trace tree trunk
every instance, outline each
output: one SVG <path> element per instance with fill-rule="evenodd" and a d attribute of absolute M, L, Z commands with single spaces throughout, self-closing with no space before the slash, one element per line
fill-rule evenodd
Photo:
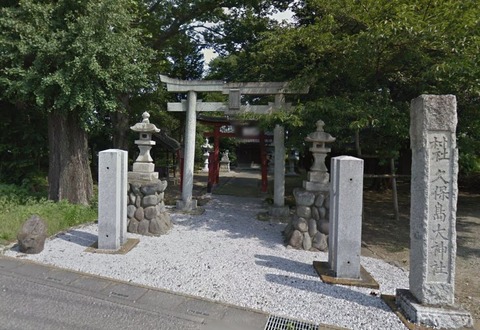
<path fill-rule="evenodd" d="M 48 116 L 49 152 L 49 172 L 48 176 L 49 186 L 49 199 L 56 201 L 67 199 L 70 203 L 88 205 L 93 195 L 93 184 L 91 170 L 89 164 L 89 156 L 87 138 L 87 133 L 80 127 L 78 118 L 74 113 L 70 112 L 66 114 L 53 111 Z"/>
<path fill-rule="evenodd" d="M 112 123 L 113 127 L 113 147 L 116 149 L 120 149 L 128 151 L 129 145 L 128 137 L 129 127 L 129 118 L 128 114 L 129 106 L 129 98 L 126 94 L 120 97 L 120 101 L 122 102 L 124 109 L 120 109 L 117 111 L 111 114 Z"/>

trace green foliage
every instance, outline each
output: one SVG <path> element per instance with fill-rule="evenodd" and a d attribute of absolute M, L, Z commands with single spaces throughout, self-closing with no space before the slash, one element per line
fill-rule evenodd
<path fill-rule="evenodd" d="M 408 148 L 409 101 L 421 94 L 456 94 L 458 101 L 459 124 L 458 129 L 461 164 L 470 163 L 480 155 L 478 144 L 479 125 L 478 102 L 480 98 L 480 38 L 478 32 L 480 25 L 480 8 L 475 1 L 444 1 L 370 0 L 361 1 L 349 0 L 338 1 L 312 0 L 295 2 L 294 9 L 296 22 L 290 25 L 270 25 L 245 49 L 236 50 L 213 62 L 211 76 L 216 78 L 227 77 L 242 80 L 283 81 L 294 80 L 298 85 L 310 85 L 310 93 L 303 98 L 302 105 L 293 118 L 276 118 L 279 123 L 298 119 L 300 126 L 293 121 L 289 130 L 294 138 L 303 137 L 314 129 L 313 125 L 319 118 L 326 122 L 325 130 L 338 138 L 334 148 L 346 149 L 352 144 L 354 134 L 357 130 L 364 153 L 394 155 L 401 149 Z"/>
<path fill-rule="evenodd" d="M 0 184 L 0 214 L 0 243 L 7 243 L 15 240 L 17 233 L 25 221 L 33 215 L 38 215 L 47 223 L 48 231 L 48 235 L 52 235 L 70 227 L 93 221 L 97 218 L 97 211 L 96 207 L 91 207 L 71 204 L 66 201 L 55 203 L 37 195 L 32 195 L 30 191 L 26 188 L 10 185 Z"/>
<path fill-rule="evenodd" d="M 152 53 L 148 48 L 142 47 L 140 30 L 133 25 L 137 10 L 135 1 L 128 0 L 76 1 L 65 0 L 59 1 L 46 1 L 22 0 L 15 6 L 0 8 L 0 68 L 0 86 L 5 92 L 3 97 L 16 101 L 21 100 L 45 111 L 76 111 L 81 119 L 80 124 L 87 130 L 98 121 L 98 114 L 117 110 L 120 103 L 118 99 L 120 93 L 135 93 L 147 80 L 146 73 Z"/>

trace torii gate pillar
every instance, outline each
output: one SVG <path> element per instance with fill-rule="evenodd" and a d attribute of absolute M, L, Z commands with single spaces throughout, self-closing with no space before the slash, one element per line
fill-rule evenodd
<path fill-rule="evenodd" d="M 272 216 L 279 217 L 285 217 L 289 215 L 289 207 L 285 205 L 285 146 L 284 142 L 285 138 L 285 131 L 283 126 L 277 125 L 274 129 L 274 205 L 269 211 Z M 275 108 L 280 109 L 285 106 L 285 99 L 283 94 L 275 94 Z"/>
<path fill-rule="evenodd" d="M 194 91 L 188 91 L 185 131 L 183 172 L 182 185 L 182 199 L 177 201 L 177 208 L 184 211 L 190 211 L 197 207 L 197 200 L 192 199 L 193 186 L 194 168 L 195 145 L 196 129 L 196 111 L 197 93 Z"/>

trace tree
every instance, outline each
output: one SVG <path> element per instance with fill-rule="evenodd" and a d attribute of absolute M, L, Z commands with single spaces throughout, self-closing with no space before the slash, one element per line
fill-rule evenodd
<path fill-rule="evenodd" d="M 137 16 L 136 2 L 131 0 L 101 0 L 75 1 L 71 0 L 49 1 L 22 0 L 2 7 L 0 14 L 0 87 L 4 92 L 3 98 L 16 102 L 20 101 L 48 116 L 49 164 L 49 198 L 53 200 L 66 199 L 74 203 L 88 204 L 93 194 L 87 139 L 88 132 L 111 112 L 117 111 L 123 95 L 135 94 L 147 80 L 145 75 L 152 52 L 140 43 L 140 30 L 132 24 Z"/>
<path fill-rule="evenodd" d="M 272 26 L 257 38 L 257 42 L 246 50 L 242 49 L 218 60 L 211 73 L 220 75 L 243 68 L 243 76 L 254 75 L 265 80 L 295 80 L 300 84 L 310 84 L 310 94 L 304 98 L 302 107 L 297 110 L 297 115 L 302 124 L 296 136 L 300 136 L 310 130 L 313 117 L 325 117 L 327 130 L 338 137 L 347 136 L 344 146 L 358 131 L 362 139 L 367 140 L 371 150 L 387 154 L 408 147 L 408 113 L 410 100 L 424 93 L 458 95 L 459 123 L 458 132 L 461 157 L 466 160 L 464 151 L 472 152 L 470 145 L 477 138 L 480 119 L 477 109 L 480 92 L 480 84 L 478 19 L 480 10 L 476 1 L 436 1 L 424 0 L 413 3 L 405 0 L 346 0 L 338 1 L 316 0 L 296 1 L 294 9 L 296 22 L 290 26 L 282 25 Z"/>

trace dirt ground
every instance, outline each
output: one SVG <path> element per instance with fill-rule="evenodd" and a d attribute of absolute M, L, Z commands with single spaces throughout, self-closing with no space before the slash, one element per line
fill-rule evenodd
<path fill-rule="evenodd" d="M 364 198 L 364 212 L 362 234 L 362 255 L 380 258 L 405 269 L 409 269 L 409 224 L 410 202 L 410 187 L 408 182 L 398 182 L 399 220 L 395 220 L 392 194 L 391 190 L 379 191 L 368 189 L 368 183 L 365 183 Z M 474 191 L 471 186 L 463 190 L 460 186 L 457 210 L 457 248 L 455 288 L 456 303 L 471 313 L 474 320 L 474 330 L 480 330 L 480 194 L 465 191 Z M 214 189 L 213 193 L 231 194 L 248 195 L 265 196 L 266 199 L 271 198 L 273 182 L 269 180 L 269 194 L 260 195 L 260 176 L 253 173 L 247 174 L 238 174 L 234 173 L 222 178 L 219 185 Z M 194 195 L 201 204 L 209 201 L 202 198 L 206 191 L 206 177 L 203 173 L 194 179 Z M 292 193 L 293 187 L 301 187 L 302 177 L 287 177 L 285 190 L 286 196 L 286 203 L 290 205 L 294 204 Z M 171 184 L 165 197 L 173 204 L 180 196 L 178 185 Z M 236 176 L 235 181 L 231 180 L 231 175 Z"/>
<path fill-rule="evenodd" d="M 363 251 L 367 254 L 371 253 L 376 256 L 406 269 L 409 269 L 409 220 L 410 204 L 409 183 L 399 184 L 399 202 L 400 216 L 398 221 L 395 220 L 391 191 L 380 192 L 369 190 L 364 191 L 364 214 L 362 240 L 364 244 Z M 469 311 L 474 319 L 474 326 L 476 330 L 480 330 L 480 194 L 470 193 L 460 191 L 457 208 L 457 248 L 455 290 L 456 303 Z"/>

